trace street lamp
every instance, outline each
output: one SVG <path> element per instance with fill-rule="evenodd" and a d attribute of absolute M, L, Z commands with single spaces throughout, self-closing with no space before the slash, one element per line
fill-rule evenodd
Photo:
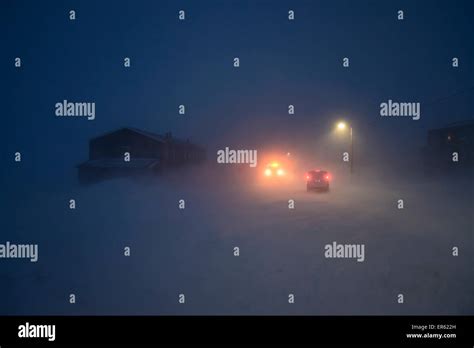
<path fill-rule="evenodd" d="M 350 172 L 352 175 L 353 171 L 354 154 L 353 143 L 353 129 L 351 125 L 348 125 L 344 122 L 339 122 L 337 125 L 337 129 L 341 131 L 344 131 L 348 126 L 350 129 L 350 140 L 351 144 L 350 155 Z"/>

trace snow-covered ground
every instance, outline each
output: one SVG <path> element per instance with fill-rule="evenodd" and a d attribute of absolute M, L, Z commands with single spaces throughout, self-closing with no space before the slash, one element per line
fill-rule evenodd
<path fill-rule="evenodd" d="M 256 171 L 218 170 L 214 168 L 174 173 L 170 176 L 138 180 L 117 179 L 86 187 L 32 189 L 26 183 L 24 187 L 6 188 L 2 200 L 1 242 L 39 243 L 39 260 L 35 264 L 25 260 L 2 260 L 0 266 L 0 314 L 343 314 L 474 314 L 474 296 L 473 189 L 472 178 L 456 179 L 412 177 L 403 173 L 390 177 L 364 175 L 363 171 L 356 172 L 351 179 L 345 171 L 335 171 L 330 193 L 306 193 L 303 181 L 297 178 L 287 185 L 276 186 L 255 184 Z M 324 246 L 333 242 L 365 244 L 365 262 L 352 259 L 328 259 L 324 257 Z M 77 209 L 69 210 L 70 198 L 76 199 Z M 70 293 L 76 294 L 76 304 L 68 303 Z M 396 209 L 399 198 L 404 200 L 404 210 Z M 185 199 L 186 209 L 178 209 L 179 199 Z M 288 199 L 295 200 L 295 210 L 288 209 Z M 397 304 L 397 294 L 404 294 L 404 304 Z M 124 257 L 125 246 L 131 247 L 131 257 Z M 288 304 L 289 293 L 295 294 L 295 304 Z M 178 296 L 185 294 L 186 304 L 178 304 Z M 459 247 L 459 257 L 452 256 L 453 246 Z M 233 256 L 235 246 L 240 247 L 240 257 Z"/>

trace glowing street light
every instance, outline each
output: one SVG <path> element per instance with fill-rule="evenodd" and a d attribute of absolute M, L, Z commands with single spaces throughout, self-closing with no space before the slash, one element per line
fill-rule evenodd
<path fill-rule="evenodd" d="M 351 125 L 347 125 L 346 123 L 341 121 L 342 122 L 338 122 L 337 127 L 337 129 L 340 131 L 344 131 L 348 126 L 350 129 L 350 140 L 351 144 L 350 157 L 350 172 L 352 175 L 353 171 L 354 154 L 353 143 L 353 129 Z"/>
<path fill-rule="evenodd" d="M 346 124 L 344 122 L 340 122 L 337 124 L 337 128 L 340 130 L 344 130 L 346 128 Z"/>

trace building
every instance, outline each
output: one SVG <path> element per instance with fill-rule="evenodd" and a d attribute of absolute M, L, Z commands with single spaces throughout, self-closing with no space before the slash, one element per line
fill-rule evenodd
<path fill-rule="evenodd" d="M 112 177 L 149 174 L 157 174 L 166 169 L 199 163 L 205 159 L 205 153 L 204 149 L 185 140 L 174 139 L 171 133 L 161 135 L 133 128 L 123 128 L 91 139 L 89 143 L 89 160 L 78 166 L 79 181 L 83 183 L 98 181 Z"/>
<path fill-rule="evenodd" d="M 446 170 L 450 168 L 454 170 L 459 169 L 461 170 L 474 167 L 474 120 L 468 120 L 449 124 L 442 128 L 434 129 L 428 131 L 428 135 L 427 144 L 425 148 L 425 165 L 428 170 Z M 452 160 L 457 156 L 457 161 Z"/>

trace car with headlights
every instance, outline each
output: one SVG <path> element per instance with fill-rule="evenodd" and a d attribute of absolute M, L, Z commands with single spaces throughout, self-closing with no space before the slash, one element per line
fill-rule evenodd
<path fill-rule="evenodd" d="M 330 176 L 329 172 L 328 172 L 324 170 L 312 170 L 307 172 L 306 177 L 306 182 L 307 190 L 308 192 L 313 191 L 329 191 L 329 186 Z"/>
<path fill-rule="evenodd" d="M 279 162 L 271 162 L 266 165 L 263 173 L 265 177 L 270 178 L 280 178 L 286 176 L 287 172 Z"/>

